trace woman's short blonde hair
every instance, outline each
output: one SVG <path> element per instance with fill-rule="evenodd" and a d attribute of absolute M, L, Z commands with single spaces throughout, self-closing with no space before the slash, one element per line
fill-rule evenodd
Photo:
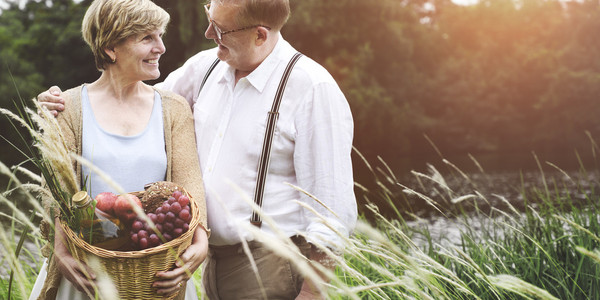
<path fill-rule="evenodd" d="M 166 11 L 149 0 L 95 0 L 88 9 L 83 19 L 82 26 L 82 34 L 84 39 L 91 49 L 95 57 L 96 67 L 100 70 L 104 70 L 109 63 L 110 65 L 113 61 L 104 50 L 113 47 L 131 36 L 142 33 L 159 29 L 165 29 L 170 19 L 169 15 Z"/>

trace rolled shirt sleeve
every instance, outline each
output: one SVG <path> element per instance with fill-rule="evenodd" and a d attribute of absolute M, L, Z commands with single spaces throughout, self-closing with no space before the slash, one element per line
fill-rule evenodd
<path fill-rule="evenodd" d="M 353 188 L 354 184 L 353 179 L 351 155 L 353 135 L 353 122 L 351 113 L 348 103 L 343 94 L 335 82 L 324 82 L 314 86 L 312 92 L 308 93 L 296 119 L 297 135 L 294 156 L 294 165 L 299 186 L 315 196 L 323 205 L 304 194 L 302 200 L 312 207 L 320 214 L 325 217 L 325 222 L 312 213 L 307 211 L 306 216 L 308 220 L 307 233 L 308 242 L 321 244 L 333 249 L 340 250 L 344 238 L 348 237 L 356 224 L 357 216 L 357 206 Z"/>

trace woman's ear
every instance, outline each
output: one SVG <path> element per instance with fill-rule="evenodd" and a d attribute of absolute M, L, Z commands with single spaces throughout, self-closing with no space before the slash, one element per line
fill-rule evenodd
<path fill-rule="evenodd" d="M 111 58 L 111 60 L 113 63 L 116 62 L 116 53 L 114 49 L 115 48 L 104 48 L 104 52 Z"/>

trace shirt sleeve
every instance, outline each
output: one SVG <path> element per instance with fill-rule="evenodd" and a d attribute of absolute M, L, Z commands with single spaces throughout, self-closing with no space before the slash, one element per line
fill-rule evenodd
<path fill-rule="evenodd" d="M 354 227 L 357 219 L 357 207 L 355 199 L 351 157 L 353 133 L 353 121 L 348 102 L 335 82 L 327 82 L 318 84 L 307 94 L 296 118 L 297 135 L 294 156 L 294 165 L 299 186 L 316 197 L 321 203 L 303 194 L 303 201 L 324 217 L 324 221 L 311 212 L 306 213 L 308 221 L 307 238 L 309 242 L 322 244 L 332 249 L 339 249 Z"/>

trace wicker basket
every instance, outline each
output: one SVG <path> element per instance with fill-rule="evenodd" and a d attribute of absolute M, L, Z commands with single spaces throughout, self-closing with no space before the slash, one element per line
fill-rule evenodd
<path fill-rule="evenodd" d="M 159 271 L 166 271 L 172 269 L 176 260 L 191 243 L 194 232 L 198 225 L 200 217 L 198 205 L 190 196 L 190 203 L 192 218 L 189 224 L 189 230 L 178 237 L 164 244 L 155 247 L 137 251 L 113 251 L 93 246 L 79 238 L 76 234 L 65 222 L 61 222 L 62 229 L 67 237 L 67 244 L 73 257 L 87 263 L 89 256 L 96 256 L 104 270 L 112 279 L 119 294 L 119 299 L 174 299 L 179 292 L 170 295 L 166 298 L 155 293 L 156 289 L 151 286 L 156 279 L 155 273 Z M 137 192 L 133 194 L 139 195 L 144 192 Z M 184 191 L 189 197 L 188 193 Z"/>

